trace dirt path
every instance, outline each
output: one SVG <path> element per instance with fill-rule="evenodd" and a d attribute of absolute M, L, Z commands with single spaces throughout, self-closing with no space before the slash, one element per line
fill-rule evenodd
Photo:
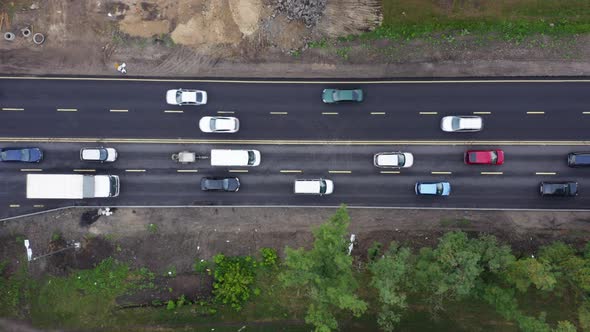
<path fill-rule="evenodd" d="M 191 271 L 195 259 L 210 259 L 214 254 L 243 255 L 255 254 L 262 247 L 276 247 L 281 255 L 285 246 L 298 247 L 311 245 L 311 228 L 327 219 L 334 210 L 329 209 L 273 208 L 210 208 L 145 209 L 117 209 L 113 216 L 103 216 L 89 226 L 83 224 L 84 209 L 69 209 L 3 222 L 0 226 L 0 259 L 11 261 L 9 270 L 14 270 L 25 253 L 21 240 L 27 237 L 31 242 L 34 256 L 41 255 L 61 246 L 58 241 L 80 241 L 83 247 L 77 251 L 72 250 L 31 263 L 31 271 L 38 276 L 46 273 L 61 274 L 72 268 L 87 268 L 107 257 L 111 256 L 137 267 L 147 267 L 159 275 L 174 268 L 177 274 Z M 560 240 L 580 246 L 590 239 L 590 212 L 498 212 L 368 209 L 351 209 L 351 232 L 357 234 L 358 246 L 354 252 L 357 256 L 365 257 L 367 248 L 375 241 L 386 243 L 395 240 L 415 248 L 433 245 L 441 234 L 447 231 L 461 229 L 470 233 L 489 233 L 512 245 L 516 252 L 533 253 L 539 246 L 556 240 Z"/>

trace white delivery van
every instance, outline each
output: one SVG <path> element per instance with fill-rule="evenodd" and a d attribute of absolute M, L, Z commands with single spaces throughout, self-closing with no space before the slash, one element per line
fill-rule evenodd
<path fill-rule="evenodd" d="M 117 197 L 119 194 L 119 177 L 115 175 L 93 175 L 71 174 L 27 174 L 26 182 L 26 197 L 29 199 L 76 199 Z"/>
<path fill-rule="evenodd" d="M 334 188 L 333 181 L 326 179 L 301 179 L 295 181 L 294 186 L 294 194 L 306 194 L 323 195 L 327 195 L 332 193 Z"/>
<path fill-rule="evenodd" d="M 212 166 L 257 166 L 260 164 L 261 156 L 260 152 L 257 150 L 243 150 L 221 149 L 212 149 L 211 152 L 211 158 L 210 158 Z"/>

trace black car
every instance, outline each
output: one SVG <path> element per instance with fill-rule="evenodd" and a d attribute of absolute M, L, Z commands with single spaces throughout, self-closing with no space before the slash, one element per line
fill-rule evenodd
<path fill-rule="evenodd" d="M 569 167 L 590 167 L 590 152 L 574 152 L 568 154 L 567 161 Z"/>
<path fill-rule="evenodd" d="M 205 177 L 201 179 L 201 189 L 204 191 L 218 191 L 235 192 L 239 190 L 240 185 L 239 178 L 209 177 Z"/>
<path fill-rule="evenodd" d="M 553 196 L 572 197 L 578 194 L 578 182 L 540 182 L 540 194 L 543 196 Z"/>
<path fill-rule="evenodd" d="M 39 162 L 43 159 L 43 155 L 42 151 L 38 148 L 4 148 L 0 150 L 0 161 L 9 162 L 24 162 L 35 163 Z"/>

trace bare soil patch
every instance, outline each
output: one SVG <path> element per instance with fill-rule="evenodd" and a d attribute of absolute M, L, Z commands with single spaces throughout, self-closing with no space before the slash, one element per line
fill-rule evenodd
<path fill-rule="evenodd" d="M 355 34 L 373 29 L 381 22 L 380 2 L 375 0 L 328 0 L 322 16 L 313 27 L 308 27 L 303 20 L 291 20 L 276 10 L 276 0 L 109 0 L 105 1 L 83 0 L 12 0 L 10 25 L 2 27 L 2 32 L 11 31 L 18 35 L 12 43 L 0 38 L 0 72 L 7 74 L 33 74 L 122 75 L 115 70 L 115 64 L 126 62 L 129 76 L 222 77 L 362 77 L 468 76 L 587 75 L 590 71 L 590 36 L 584 35 L 561 38 L 538 36 L 519 42 L 509 42 L 496 38 L 485 38 L 474 36 L 446 36 L 414 41 L 369 40 L 329 43 L 319 47 L 308 48 L 309 42 Z M 44 34 L 47 40 L 41 45 L 35 45 L 30 38 L 21 37 L 20 30 L 26 27 Z"/>

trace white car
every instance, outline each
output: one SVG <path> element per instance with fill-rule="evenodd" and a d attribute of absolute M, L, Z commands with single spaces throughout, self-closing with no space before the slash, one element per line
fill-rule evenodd
<path fill-rule="evenodd" d="M 374 155 L 374 166 L 382 168 L 407 168 L 413 165 L 414 158 L 412 154 L 405 152 L 382 152 Z"/>
<path fill-rule="evenodd" d="M 115 162 L 118 156 L 117 151 L 113 148 L 95 147 L 97 148 L 82 148 L 80 151 L 80 159 L 83 161 L 106 162 Z"/>
<path fill-rule="evenodd" d="M 482 130 L 483 126 L 483 121 L 481 117 L 477 116 L 447 116 L 442 118 L 441 123 L 441 129 L 446 132 L 474 132 Z"/>
<path fill-rule="evenodd" d="M 209 133 L 236 133 L 239 129 L 239 120 L 234 117 L 211 117 L 207 116 L 200 119 L 199 123 L 199 127 L 202 132 Z"/>
<path fill-rule="evenodd" d="M 206 91 L 185 89 L 173 89 L 167 91 L 166 96 L 166 100 L 168 104 L 173 105 L 205 105 L 207 102 L 207 95 Z"/>

